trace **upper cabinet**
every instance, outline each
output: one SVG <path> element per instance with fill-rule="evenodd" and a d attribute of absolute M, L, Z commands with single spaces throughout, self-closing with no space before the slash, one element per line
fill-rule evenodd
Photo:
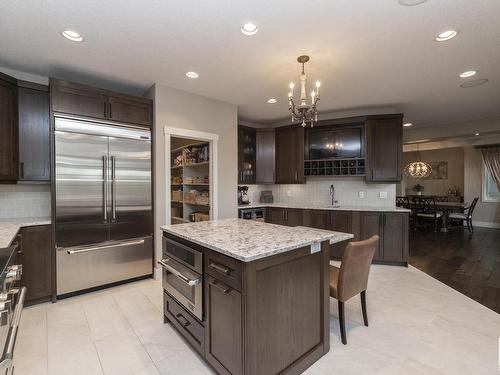
<path fill-rule="evenodd" d="M 52 79 L 51 81 L 52 111 L 58 113 L 100 119 L 145 126 L 152 126 L 153 118 L 153 112 L 152 101 L 146 98 L 130 96 L 84 85 Z"/>
<path fill-rule="evenodd" d="M 261 184 L 271 184 L 275 182 L 275 129 L 257 129 L 256 136 L 256 183 Z"/>
<path fill-rule="evenodd" d="M 17 180 L 18 168 L 18 140 L 17 97 L 17 83 L 15 79 L 0 73 L 0 182 L 14 182 Z"/>
<path fill-rule="evenodd" d="M 297 184 L 305 182 L 304 175 L 304 128 L 301 126 L 285 126 L 276 129 L 276 183 L 283 184 Z"/>
<path fill-rule="evenodd" d="M 238 126 L 238 184 L 255 184 L 256 180 L 256 131 L 255 129 L 243 126 Z"/>
<path fill-rule="evenodd" d="M 403 118 L 402 114 L 392 115 L 370 116 L 366 118 L 366 144 L 367 156 L 366 160 L 367 164 L 366 177 L 366 181 L 377 182 L 400 182 L 402 178 L 402 156 L 403 146 L 402 142 L 403 128 L 402 124 Z"/>
<path fill-rule="evenodd" d="M 18 181 L 50 181 L 50 135 L 49 112 L 49 93 L 48 86 L 19 81 L 18 86 L 18 94 L 19 142 L 19 168 Z"/>

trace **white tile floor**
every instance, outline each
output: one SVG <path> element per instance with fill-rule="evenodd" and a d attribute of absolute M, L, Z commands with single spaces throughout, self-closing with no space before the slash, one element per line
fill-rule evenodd
<path fill-rule="evenodd" d="M 367 295 L 370 327 L 363 327 L 358 297 L 348 301 L 346 311 L 347 316 L 348 346 L 340 344 L 336 301 L 331 300 L 331 351 L 306 371 L 307 375 L 348 374 L 420 375 L 425 374 L 439 375 L 492 374 L 499 373 L 498 347 L 500 332 L 500 315 L 482 306 L 414 268 L 373 266 Z M 61 301 L 55 304 L 43 304 L 24 310 L 15 356 L 16 375 L 85 375 L 102 374 L 107 375 L 214 374 L 170 326 L 163 324 L 161 283 L 154 280 L 145 280 Z"/>

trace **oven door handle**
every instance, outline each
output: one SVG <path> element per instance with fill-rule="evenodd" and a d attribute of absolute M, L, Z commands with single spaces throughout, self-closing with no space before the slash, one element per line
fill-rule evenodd
<path fill-rule="evenodd" d="M 0 371 L 4 371 L 12 367 L 13 355 L 15 345 L 22 311 L 27 290 L 26 287 L 22 287 L 19 293 L 19 298 L 14 311 L 11 325 L 8 332 L 8 335 L 1 359 L 0 360 Z"/>
<path fill-rule="evenodd" d="M 193 279 L 191 279 L 185 276 L 180 272 L 173 267 L 169 265 L 162 260 L 161 260 L 157 262 L 159 264 L 174 275 L 187 284 L 187 285 L 192 286 L 196 286 L 200 284 L 201 282 L 201 278 Z"/>

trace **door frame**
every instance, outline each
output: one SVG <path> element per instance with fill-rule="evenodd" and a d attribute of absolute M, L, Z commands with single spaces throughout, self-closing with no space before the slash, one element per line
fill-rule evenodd
<path fill-rule="evenodd" d="M 178 137 L 209 142 L 209 171 L 210 219 L 215 221 L 218 217 L 218 143 L 219 135 L 217 134 L 188 129 L 166 126 L 164 128 L 165 152 L 165 162 L 164 171 L 165 177 L 164 181 L 165 191 L 165 214 L 164 221 L 166 225 L 171 224 L 171 167 L 171 137 Z"/>

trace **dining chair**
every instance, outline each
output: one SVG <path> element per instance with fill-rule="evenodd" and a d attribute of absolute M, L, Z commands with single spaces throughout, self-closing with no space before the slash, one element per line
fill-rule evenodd
<path fill-rule="evenodd" d="M 405 208 L 409 208 L 410 204 L 409 197 L 405 196 L 397 196 L 396 199 L 396 206 L 398 207 Z"/>
<path fill-rule="evenodd" d="M 417 227 L 421 220 L 430 220 L 434 221 L 434 229 L 436 233 L 438 231 L 439 223 L 443 224 L 442 223 L 443 213 L 436 209 L 436 202 L 435 197 L 420 197 L 417 201 L 417 205 L 415 217 L 417 218 L 416 223 Z"/>
<path fill-rule="evenodd" d="M 344 303 L 356 295 L 360 294 L 361 300 L 362 313 L 365 326 L 368 326 L 368 320 L 366 304 L 366 293 L 370 268 L 375 252 L 378 246 L 379 239 L 379 235 L 375 235 L 365 241 L 350 242 L 346 247 L 343 256 L 340 268 L 330 265 L 330 296 L 338 300 L 339 320 L 342 344 L 347 345 L 345 323 L 345 314 Z"/>
<path fill-rule="evenodd" d="M 479 199 L 479 197 L 475 197 L 472 202 L 470 206 L 463 208 L 468 211 L 467 212 L 461 213 L 456 213 L 452 212 L 448 214 L 448 220 L 449 220 L 461 221 L 463 226 L 463 221 L 466 221 L 467 225 L 468 231 L 472 233 L 474 232 L 474 229 L 472 223 L 472 216 L 475 208 Z"/>

